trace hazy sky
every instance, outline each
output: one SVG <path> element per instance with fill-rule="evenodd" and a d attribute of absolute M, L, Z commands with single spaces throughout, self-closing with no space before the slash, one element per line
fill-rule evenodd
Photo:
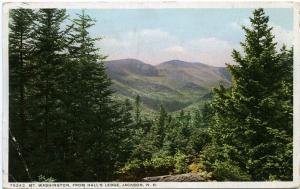
<path fill-rule="evenodd" d="M 240 49 L 239 42 L 244 39 L 244 33 L 240 25 L 249 25 L 249 17 L 254 9 L 92 9 L 87 9 L 86 12 L 93 18 L 97 20 L 96 24 L 90 31 L 92 35 L 104 38 L 96 44 L 101 48 L 101 52 L 109 56 L 109 59 L 136 58 L 150 64 L 157 64 L 167 60 L 178 59 L 186 61 L 199 62 L 217 66 L 224 66 L 225 63 L 232 63 L 231 54 L 233 48 Z M 276 37 L 276 41 L 281 45 L 283 44 L 292 45 L 293 9 L 266 9 L 266 14 L 270 16 L 270 24 L 274 27 L 273 32 Z M 82 10 L 67 10 L 71 17 Z"/>

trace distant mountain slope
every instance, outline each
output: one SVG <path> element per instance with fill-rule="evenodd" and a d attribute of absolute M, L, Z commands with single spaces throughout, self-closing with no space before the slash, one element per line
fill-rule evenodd
<path fill-rule="evenodd" d="M 147 108 L 157 110 L 161 103 L 165 105 L 166 109 L 171 112 L 182 109 L 200 100 L 204 96 L 211 91 L 212 88 L 217 86 L 221 83 L 226 86 L 230 86 L 230 75 L 225 68 L 219 67 L 215 67 L 200 63 L 193 63 L 176 60 L 167 61 L 155 66 L 143 62 L 135 59 L 122 59 L 120 60 L 106 61 L 107 73 L 114 83 L 113 88 L 117 94 L 123 97 L 134 99 L 136 95 L 140 95 L 143 103 Z"/>
<path fill-rule="evenodd" d="M 109 73 L 120 74 L 121 74 L 121 76 L 130 74 L 134 74 L 142 76 L 158 76 L 158 71 L 155 66 L 150 65 L 138 60 L 134 59 L 120 59 L 122 60 L 107 61 L 106 63 Z"/>
<path fill-rule="evenodd" d="M 173 60 L 171 61 L 163 62 L 157 66 L 161 73 L 163 74 L 172 81 L 178 81 L 182 84 L 184 85 L 187 83 L 193 83 L 198 85 L 202 87 L 210 88 L 214 86 L 220 82 L 222 82 L 226 85 L 230 83 L 230 79 L 229 79 L 225 76 L 226 72 L 227 72 L 225 68 L 215 67 L 211 66 L 201 63 L 194 63 L 186 62 L 178 60 Z"/>

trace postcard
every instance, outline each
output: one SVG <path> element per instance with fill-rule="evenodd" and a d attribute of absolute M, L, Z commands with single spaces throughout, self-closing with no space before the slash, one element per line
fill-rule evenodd
<path fill-rule="evenodd" d="M 4 188 L 286 188 L 299 187 L 300 101 L 299 102 L 300 83 L 300 4 L 295 2 L 251 2 L 157 1 L 153 2 L 139 1 L 110 2 L 90 1 L 65 3 L 61 2 L 20 1 L 3 3 L 3 21 L 2 108 L 2 155 L 3 159 L 2 178 Z"/>

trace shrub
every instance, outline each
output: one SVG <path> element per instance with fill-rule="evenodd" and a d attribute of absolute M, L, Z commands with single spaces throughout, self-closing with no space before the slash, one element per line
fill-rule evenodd
<path fill-rule="evenodd" d="M 206 181 L 212 180 L 212 172 L 208 172 L 204 170 L 203 169 L 203 165 L 200 163 L 193 162 L 193 163 L 188 166 L 188 171 L 192 173 L 197 173 L 206 180 L 208 180 Z"/>
<path fill-rule="evenodd" d="M 213 176 L 217 178 L 219 179 L 217 180 L 228 181 L 249 181 L 251 180 L 251 176 L 244 171 L 240 169 L 240 167 L 236 165 L 231 162 L 227 161 L 223 162 L 217 161 L 213 164 Z"/>
<path fill-rule="evenodd" d="M 151 158 L 150 161 L 146 161 L 145 160 L 144 165 L 146 169 L 150 175 L 161 174 L 170 174 L 172 171 L 174 167 L 174 159 L 172 156 L 168 156 L 163 155 L 159 156 L 156 156 Z"/>
<path fill-rule="evenodd" d="M 123 167 L 119 169 L 117 173 L 119 180 L 124 181 L 134 181 L 138 180 L 143 177 L 144 168 L 143 165 L 142 161 L 138 160 L 132 160 L 134 161 L 127 162 Z"/>
<path fill-rule="evenodd" d="M 189 156 L 188 156 L 183 153 L 179 151 L 175 154 L 174 158 L 175 166 L 174 172 L 180 174 L 180 173 L 184 173 L 188 172 L 189 158 Z"/>
<path fill-rule="evenodd" d="M 118 174 L 118 176 L 119 180 L 124 181 L 139 181 L 143 178 L 145 177 L 162 175 L 169 174 L 174 170 L 174 158 L 171 156 L 159 155 L 161 156 L 155 156 L 150 159 L 142 161 L 140 160 L 134 160 L 126 163 L 123 167 L 119 169 Z"/>
<path fill-rule="evenodd" d="M 56 181 L 53 177 L 49 177 L 47 178 L 43 175 L 39 175 L 38 178 L 38 182 L 55 182 Z"/>
<path fill-rule="evenodd" d="M 194 162 L 188 166 L 188 171 L 192 173 L 196 173 L 200 171 L 200 169 L 199 164 L 198 164 Z"/>

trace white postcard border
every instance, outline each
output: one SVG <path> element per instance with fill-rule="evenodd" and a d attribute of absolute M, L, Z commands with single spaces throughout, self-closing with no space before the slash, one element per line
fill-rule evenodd
<path fill-rule="evenodd" d="M 53 0 L 52 2 L 46 1 L 42 2 L 38 0 L 18 0 L 10 1 L 8 0 L 3 3 L 2 12 L 2 64 L 0 72 L 0 76 L 2 80 L 0 104 L 0 108 L 2 119 L 2 125 L 1 129 L 2 133 L 2 176 L 3 188 L 201 188 L 289 188 L 298 188 L 300 183 L 300 105 L 300 16 L 300 3 L 295 1 L 247 1 L 243 2 L 235 0 L 229 2 L 219 1 L 184 1 L 182 0 L 172 1 L 152 0 L 151 2 L 147 1 L 121 1 L 111 0 L 111 2 L 90 0 L 91 1 L 73 0 L 72 2 Z M 32 182 L 34 183 L 8 183 L 8 118 L 8 72 L 8 10 L 12 8 L 22 8 L 64 8 L 75 9 L 86 8 L 109 9 L 107 8 L 122 9 L 149 8 L 255 8 L 259 7 L 270 8 L 294 8 L 294 80 L 293 97 L 294 101 L 293 108 L 293 114 L 294 118 L 293 123 L 293 181 L 287 182 L 210 182 L 96 182 L 92 183 L 82 182 L 75 183 L 65 182 L 55 182 L 56 186 L 49 186 L 50 183 Z"/>

